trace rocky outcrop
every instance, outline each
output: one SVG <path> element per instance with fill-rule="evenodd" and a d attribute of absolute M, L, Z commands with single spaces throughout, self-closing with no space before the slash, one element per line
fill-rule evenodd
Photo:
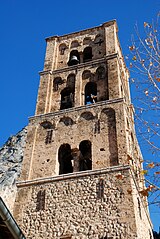
<path fill-rule="evenodd" d="M 23 154 L 26 140 L 27 128 L 28 127 L 25 127 L 19 132 L 15 135 L 9 138 L 5 144 L 0 148 L 0 195 L 3 199 L 11 211 L 12 211 L 16 193 L 16 181 L 20 175 L 22 162 L 23 160 Z"/>

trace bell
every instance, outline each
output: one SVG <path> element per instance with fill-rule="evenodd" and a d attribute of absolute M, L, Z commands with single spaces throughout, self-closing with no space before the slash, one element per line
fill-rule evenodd
<path fill-rule="evenodd" d="M 72 55 L 68 63 L 69 66 L 76 65 L 80 62 L 79 61 L 77 57 L 78 56 L 73 55 L 73 57 Z"/>

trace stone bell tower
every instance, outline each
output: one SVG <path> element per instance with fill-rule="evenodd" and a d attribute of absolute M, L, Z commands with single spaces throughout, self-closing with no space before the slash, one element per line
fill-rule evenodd
<path fill-rule="evenodd" d="M 146 203 L 146 199 L 138 193 L 144 189 L 143 177 L 140 175 L 142 158 L 134 130 L 133 108 L 130 102 L 128 79 L 129 75 L 127 71 L 117 36 L 117 26 L 116 21 L 109 21 L 100 26 L 62 36 L 54 36 L 46 39 L 47 44 L 44 69 L 40 74 L 40 83 L 35 116 L 29 118 L 28 132 L 23 165 L 20 180 L 17 184 L 18 190 L 14 212 L 15 217 L 23 230 L 27 238 L 37 239 L 42 238 L 116 238 L 152 238 L 152 230 Z"/>

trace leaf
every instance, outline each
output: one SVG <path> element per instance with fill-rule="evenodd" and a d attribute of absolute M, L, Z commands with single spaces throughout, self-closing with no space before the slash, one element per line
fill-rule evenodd
<path fill-rule="evenodd" d="M 147 90 L 144 92 L 147 97 L 149 92 L 149 91 Z"/>
<path fill-rule="evenodd" d="M 150 62 L 150 66 L 154 65 L 152 64 L 154 63 Z"/>
<path fill-rule="evenodd" d="M 135 46 L 129 46 L 129 48 L 132 52 L 135 48 Z"/>
<path fill-rule="evenodd" d="M 153 101 L 154 103 L 157 102 L 157 97 L 153 97 Z"/>
<path fill-rule="evenodd" d="M 160 175 L 160 171 L 156 171 L 158 172 L 155 172 L 155 175 Z"/>
<path fill-rule="evenodd" d="M 148 25 L 148 23 L 146 22 L 144 22 L 144 27 L 147 27 Z"/>
<path fill-rule="evenodd" d="M 137 59 L 137 57 L 135 56 L 133 56 L 132 60 L 136 61 Z"/>
<path fill-rule="evenodd" d="M 146 189 L 143 190 L 138 192 L 144 196 L 148 196 L 148 190 Z"/>
<path fill-rule="evenodd" d="M 146 190 L 148 191 L 152 191 L 155 187 L 156 186 L 150 185 L 149 185 Z"/>
<path fill-rule="evenodd" d="M 148 172 L 148 170 L 142 170 L 140 173 L 143 175 L 147 174 Z"/>
<path fill-rule="evenodd" d="M 155 166 L 155 164 L 153 162 L 147 165 L 149 166 L 146 167 L 150 168 L 154 168 Z"/>
<path fill-rule="evenodd" d="M 160 82 L 160 77 L 153 77 L 159 82 Z"/>

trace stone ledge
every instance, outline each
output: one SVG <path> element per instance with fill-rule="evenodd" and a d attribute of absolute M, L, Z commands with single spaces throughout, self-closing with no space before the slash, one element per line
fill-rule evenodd
<path fill-rule="evenodd" d="M 79 172 L 76 172 L 68 174 L 61 175 L 44 178 L 40 178 L 31 180 L 24 181 L 20 181 L 16 183 L 17 187 L 22 187 L 34 185 L 38 184 L 51 183 L 49 182 L 59 181 L 67 179 L 72 179 L 80 177 L 88 176 L 101 174 L 114 172 L 116 171 L 120 172 L 118 171 L 130 170 L 130 166 L 128 165 L 120 165 L 116 166 L 113 166 L 108 168 L 95 170 L 91 170 Z"/>
<path fill-rule="evenodd" d="M 105 62 L 107 60 L 108 60 L 118 57 L 118 53 L 114 53 L 112 54 L 111 54 L 102 58 L 93 60 L 85 63 L 81 63 L 77 65 L 69 66 L 62 68 L 54 70 L 48 70 L 40 71 L 39 74 L 40 76 L 43 75 L 49 74 L 52 75 L 56 73 L 59 73 L 69 71 L 75 70 L 86 67 L 87 65 L 87 67 L 91 65 L 92 66 L 96 65 L 97 64 Z"/>
<path fill-rule="evenodd" d="M 97 102 L 94 104 L 95 103 L 88 105 L 80 106 L 66 109 L 57 111 L 55 112 L 47 113 L 33 116 L 29 117 L 29 120 L 32 120 L 36 118 L 42 117 L 45 116 L 43 117 L 54 116 L 64 114 L 70 112 L 78 111 L 84 109 L 88 109 L 99 106 L 106 105 L 114 103 L 124 102 L 124 98 L 118 98 L 116 99 L 107 100 L 103 101 Z"/>

